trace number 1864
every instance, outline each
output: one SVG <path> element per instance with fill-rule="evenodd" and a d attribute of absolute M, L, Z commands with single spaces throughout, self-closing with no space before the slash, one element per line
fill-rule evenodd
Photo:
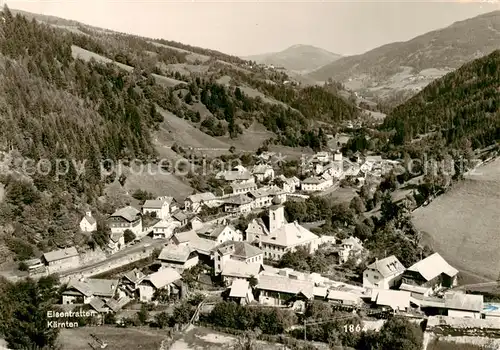
<path fill-rule="evenodd" d="M 366 326 L 361 326 L 360 324 L 354 325 L 355 324 L 351 324 L 349 325 L 344 325 L 344 331 L 347 332 L 353 333 L 356 332 L 364 332 L 367 330 Z"/>

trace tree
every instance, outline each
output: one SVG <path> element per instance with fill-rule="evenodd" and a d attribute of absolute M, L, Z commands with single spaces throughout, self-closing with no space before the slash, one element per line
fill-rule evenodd
<path fill-rule="evenodd" d="M 57 287 L 58 281 L 56 277 L 50 276 L 41 278 L 38 282 L 28 279 L 13 283 L 3 280 L 0 286 L 0 331 L 8 345 L 9 348 L 16 349 L 51 349 L 56 346 L 56 342 L 59 332 L 58 328 L 51 328 L 48 322 L 57 320 L 49 318 L 48 311 L 54 311 L 53 305 L 58 301 Z"/>
<path fill-rule="evenodd" d="M 366 210 L 365 206 L 362 200 L 359 196 L 356 196 L 351 200 L 350 207 L 356 214 L 360 214 L 365 212 Z"/>
<path fill-rule="evenodd" d="M 155 322 L 157 326 L 161 329 L 168 327 L 171 321 L 171 319 L 170 315 L 165 312 L 161 312 L 155 316 Z"/>
<path fill-rule="evenodd" d="M 386 322 L 381 329 L 377 341 L 377 349 L 411 350 L 419 350 L 422 348 L 423 340 L 423 333 L 420 327 L 410 322 L 406 319 L 402 317 L 393 317 Z"/>
<path fill-rule="evenodd" d="M 135 238 L 136 240 L 136 235 L 130 230 L 128 229 L 124 231 L 124 238 L 125 244 L 126 244 L 133 241 Z"/>
<path fill-rule="evenodd" d="M 147 323 L 149 317 L 149 313 L 148 308 L 146 304 L 142 304 L 141 307 L 140 311 L 137 314 L 137 318 L 140 323 L 141 324 L 143 325 Z"/>

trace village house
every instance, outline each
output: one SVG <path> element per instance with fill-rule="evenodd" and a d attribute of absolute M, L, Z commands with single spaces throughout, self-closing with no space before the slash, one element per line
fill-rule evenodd
<path fill-rule="evenodd" d="M 85 215 L 80 222 L 80 230 L 87 233 L 96 231 L 97 229 L 97 222 L 93 216 L 91 211 L 87 211 Z"/>
<path fill-rule="evenodd" d="M 301 182 L 301 190 L 305 192 L 316 192 L 323 191 L 327 189 L 333 185 L 333 178 L 330 176 L 326 176 L 327 174 L 320 177 L 310 177 L 306 179 Z"/>
<path fill-rule="evenodd" d="M 216 179 L 223 180 L 232 183 L 245 183 L 254 182 L 255 180 L 252 174 L 247 169 L 242 166 L 238 166 L 228 171 L 222 171 L 216 174 Z"/>
<path fill-rule="evenodd" d="M 263 188 L 256 190 L 248 193 L 247 196 L 253 201 L 252 206 L 254 208 L 263 208 L 271 205 L 272 203 L 272 197 L 267 189 Z"/>
<path fill-rule="evenodd" d="M 146 275 L 136 268 L 136 269 L 129 271 L 122 276 L 120 283 L 120 289 L 124 291 L 126 295 L 132 298 L 138 297 L 138 287 L 140 283 L 146 276 Z"/>
<path fill-rule="evenodd" d="M 141 302 L 149 302 L 153 300 L 154 295 L 156 291 L 164 289 L 168 295 L 174 295 L 178 296 L 180 293 L 180 288 L 182 288 L 180 281 L 181 281 L 181 275 L 175 269 L 171 268 L 164 268 L 159 271 L 145 277 L 139 284 L 139 294 Z"/>
<path fill-rule="evenodd" d="M 267 180 L 273 180 L 275 175 L 275 173 L 273 167 L 269 165 L 265 164 L 261 164 L 254 166 L 252 170 L 252 174 L 255 176 L 256 180 L 261 182 Z"/>
<path fill-rule="evenodd" d="M 197 230 L 197 234 L 202 238 L 210 239 L 220 244 L 229 241 L 243 241 L 243 235 L 240 231 L 236 230 L 234 226 L 230 225 L 218 225 L 214 227 L 212 226 L 205 227 L 200 230 Z"/>
<path fill-rule="evenodd" d="M 362 305 L 363 301 L 359 295 L 349 291 L 332 289 L 328 289 L 326 296 L 326 300 L 331 303 L 342 305 L 351 306 L 358 306 Z"/>
<path fill-rule="evenodd" d="M 338 251 L 339 257 L 339 262 L 342 264 L 346 263 L 351 257 L 355 259 L 357 264 L 360 261 L 363 250 L 363 246 L 361 241 L 358 237 L 351 236 L 343 240 L 342 240 Z"/>
<path fill-rule="evenodd" d="M 164 199 L 146 200 L 142 208 L 143 214 L 149 214 L 159 219 L 164 220 L 168 219 L 170 216 L 170 204 L 174 198 L 171 197 L 164 197 Z"/>
<path fill-rule="evenodd" d="M 188 223 L 189 217 L 186 213 L 180 210 L 176 210 L 176 211 L 172 213 L 172 218 L 180 223 L 180 227 L 184 227 Z"/>
<path fill-rule="evenodd" d="M 252 289 L 248 281 L 240 279 L 235 279 L 232 283 L 229 294 L 228 299 L 235 302 L 240 305 L 246 305 L 252 303 L 254 300 Z"/>
<path fill-rule="evenodd" d="M 256 263 L 263 264 L 263 251 L 247 242 L 235 241 L 227 241 L 213 249 L 214 271 L 216 275 L 222 272 L 223 267 L 227 264 L 230 264 L 235 261 L 241 261 L 247 263 Z"/>
<path fill-rule="evenodd" d="M 286 178 L 283 174 L 278 177 L 282 182 L 282 188 L 284 192 L 289 193 L 294 193 L 299 186 L 300 188 L 300 180 L 296 177 Z"/>
<path fill-rule="evenodd" d="M 284 215 L 284 207 L 280 204 L 269 207 L 269 227 L 260 219 L 254 219 L 249 225 L 246 231 L 248 241 L 260 247 L 264 252 L 264 258 L 272 260 L 279 260 L 286 252 L 293 251 L 298 247 L 304 247 L 311 253 L 317 249 L 320 241 L 319 237 L 303 227 L 296 222 L 290 223 L 286 223 Z"/>
<path fill-rule="evenodd" d="M 221 273 L 222 281 L 226 286 L 230 285 L 233 281 L 238 279 L 249 280 L 253 277 L 254 278 L 258 278 L 259 275 L 264 269 L 261 263 L 248 263 L 243 261 L 233 260 L 222 265 Z"/>
<path fill-rule="evenodd" d="M 380 307 L 385 308 L 389 307 L 391 309 L 395 312 L 405 312 L 410 310 L 411 306 L 410 302 L 411 298 L 411 294 L 409 292 L 396 290 L 384 289 L 372 289 L 371 300 L 375 304 Z"/>
<path fill-rule="evenodd" d="M 256 183 L 254 182 L 249 182 L 245 183 L 233 183 L 230 185 L 234 194 L 245 194 L 251 191 L 255 191 L 258 188 Z"/>
<path fill-rule="evenodd" d="M 171 237 L 175 229 L 181 226 L 180 222 L 176 220 L 168 219 L 170 220 L 161 220 L 155 224 L 153 225 L 152 230 L 153 239 L 167 239 Z"/>
<path fill-rule="evenodd" d="M 78 253 L 75 247 L 68 248 L 57 250 L 46 253 L 43 254 L 41 258 L 42 263 L 46 266 L 47 270 L 50 274 L 79 267 L 80 262 L 80 258 Z"/>
<path fill-rule="evenodd" d="M 449 265 L 438 253 L 435 253 L 416 263 L 407 269 L 402 276 L 402 282 L 400 289 L 424 296 L 428 296 L 432 294 L 436 291 L 442 288 L 450 288 L 457 285 L 458 270 Z"/>
<path fill-rule="evenodd" d="M 116 294 L 118 286 L 118 279 L 100 279 L 88 278 L 90 279 L 71 280 L 68 284 L 66 289 L 62 294 L 62 304 L 89 304 L 93 298 L 97 297 L 106 300 L 114 298 Z"/>
<path fill-rule="evenodd" d="M 175 269 L 180 272 L 190 268 L 198 264 L 199 260 L 197 252 L 188 246 L 186 245 L 175 245 L 169 244 L 163 248 L 158 257 L 158 260 L 163 268 L 171 268 Z"/>
<path fill-rule="evenodd" d="M 293 302 L 297 300 L 306 301 L 311 301 L 314 297 L 313 291 L 314 287 L 314 283 L 312 281 L 292 279 L 282 276 L 263 274 L 259 276 L 256 288 L 258 295 L 258 300 L 260 304 L 271 306 L 288 306 Z"/>
<path fill-rule="evenodd" d="M 189 230 L 191 231 L 186 231 L 177 233 L 172 236 L 169 241 L 169 244 L 172 244 L 180 246 L 186 246 L 197 252 L 199 260 L 204 262 L 208 264 L 212 264 L 212 251 L 217 244 L 215 241 L 203 238 L 202 238 L 193 230 Z"/>
<path fill-rule="evenodd" d="M 239 214 L 251 212 L 253 204 L 253 200 L 246 195 L 238 194 L 240 195 L 231 196 L 224 200 L 224 211 L 228 213 L 234 213 Z"/>
<path fill-rule="evenodd" d="M 378 260 L 367 266 L 367 269 L 363 273 L 363 287 L 368 288 L 390 289 L 398 285 L 405 270 L 405 268 L 397 258 L 393 254 L 391 256 Z"/>
<path fill-rule="evenodd" d="M 127 206 L 118 210 L 109 217 L 108 223 L 112 233 L 123 233 L 127 230 L 131 231 L 135 234 L 137 238 L 141 238 L 143 236 L 142 223 L 142 218 L 139 210 L 131 206 Z"/>
<path fill-rule="evenodd" d="M 200 193 L 188 196 L 184 203 L 185 211 L 191 212 L 197 214 L 201 211 L 204 205 L 211 207 L 217 202 L 217 197 L 213 193 L 209 192 Z"/>
<path fill-rule="evenodd" d="M 122 232 L 115 232 L 110 234 L 110 238 L 108 244 L 108 250 L 113 254 L 125 248 L 125 244 L 124 233 Z"/>
<path fill-rule="evenodd" d="M 483 310 L 484 304 L 483 295 L 475 295 L 456 292 L 447 292 L 444 296 L 445 307 L 447 310 L 447 314 L 449 317 L 472 318 L 478 319 L 483 318 L 481 314 Z"/>
<path fill-rule="evenodd" d="M 321 152 L 316 153 L 315 157 L 319 162 L 323 163 L 327 163 L 332 160 L 332 156 L 330 152 L 323 151 Z"/>

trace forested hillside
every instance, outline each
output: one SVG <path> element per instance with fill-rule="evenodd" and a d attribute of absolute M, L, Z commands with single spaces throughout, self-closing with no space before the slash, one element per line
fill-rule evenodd
<path fill-rule="evenodd" d="M 101 200 L 105 186 L 116 177 L 101 179 L 100 163 L 103 159 L 122 160 L 137 158 L 152 162 L 158 157 L 152 135 L 160 128 L 165 128 L 163 109 L 214 137 L 228 135 L 235 139 L 256 121 L 274 134 L 272 141 L 285 145 L 319 148 L 326 143 L 325 131 L 318 127 L 314 120 L 322 120 L 334 126 L 339 121 L 358 117 L 360 111 L 349 102 L 324 88 L 306 88 L 285 86 L 286 74 L 278 71 L 250 67 L 241 59 L 218 52 L 167 41 L 149 39 L 107 31 L 52 18 L 26 18 L 5 8 L 0 23 L 0 143 L 1 161 L 0 186 L 5 190 L 0 202 L 0 259 L 6 245 L 20 260 L 57 247 L 72 245 L 102 245 L 107 234 L 102 215 L 117 208 Z M 90 207 L 97 213 L 99 230 L 91 239 L 78 233 L 78 223 L 85 210 Z M 38 162 L 45 159 L 52 168 L 50 173 L 31 172 L 22 174 L 21 164 L 28 159 Z M 56 158 L 68 160 L 68 174 L 55 179 Z M 231 83 L 222 82 L 228 76 Z"/>
<path fill-rule="evenodd" d="M 419 135 L 425 135 L 432 132 L 440 132 L 448 145 L 459 146 L 469 141 L 473 149 L 489 145 L 500 139 L 500 50 L 496 50 L 489 55 L 466 64 L 457 70 L 433 82 L 417 95 L 402 105 L 396 108 L 385 120 L 382 128 L 388 130 L 394 129 L 393 143 L 401 145 L 414 139 Z"/>

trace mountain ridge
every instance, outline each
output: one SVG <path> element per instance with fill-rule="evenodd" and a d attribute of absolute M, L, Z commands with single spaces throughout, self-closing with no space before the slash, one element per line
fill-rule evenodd
<path fill-rule="evenodd" d="M 243 56 L 243 58 L 252 61 L 265 64 L 279 66 L 292 71 L 307 72 L 332 62 L 342 57 L 341 55 L 328 51 L 328 50 L 311 45 L 303 44 L 295 44 L 281 51 L 247 56 Z"/>

